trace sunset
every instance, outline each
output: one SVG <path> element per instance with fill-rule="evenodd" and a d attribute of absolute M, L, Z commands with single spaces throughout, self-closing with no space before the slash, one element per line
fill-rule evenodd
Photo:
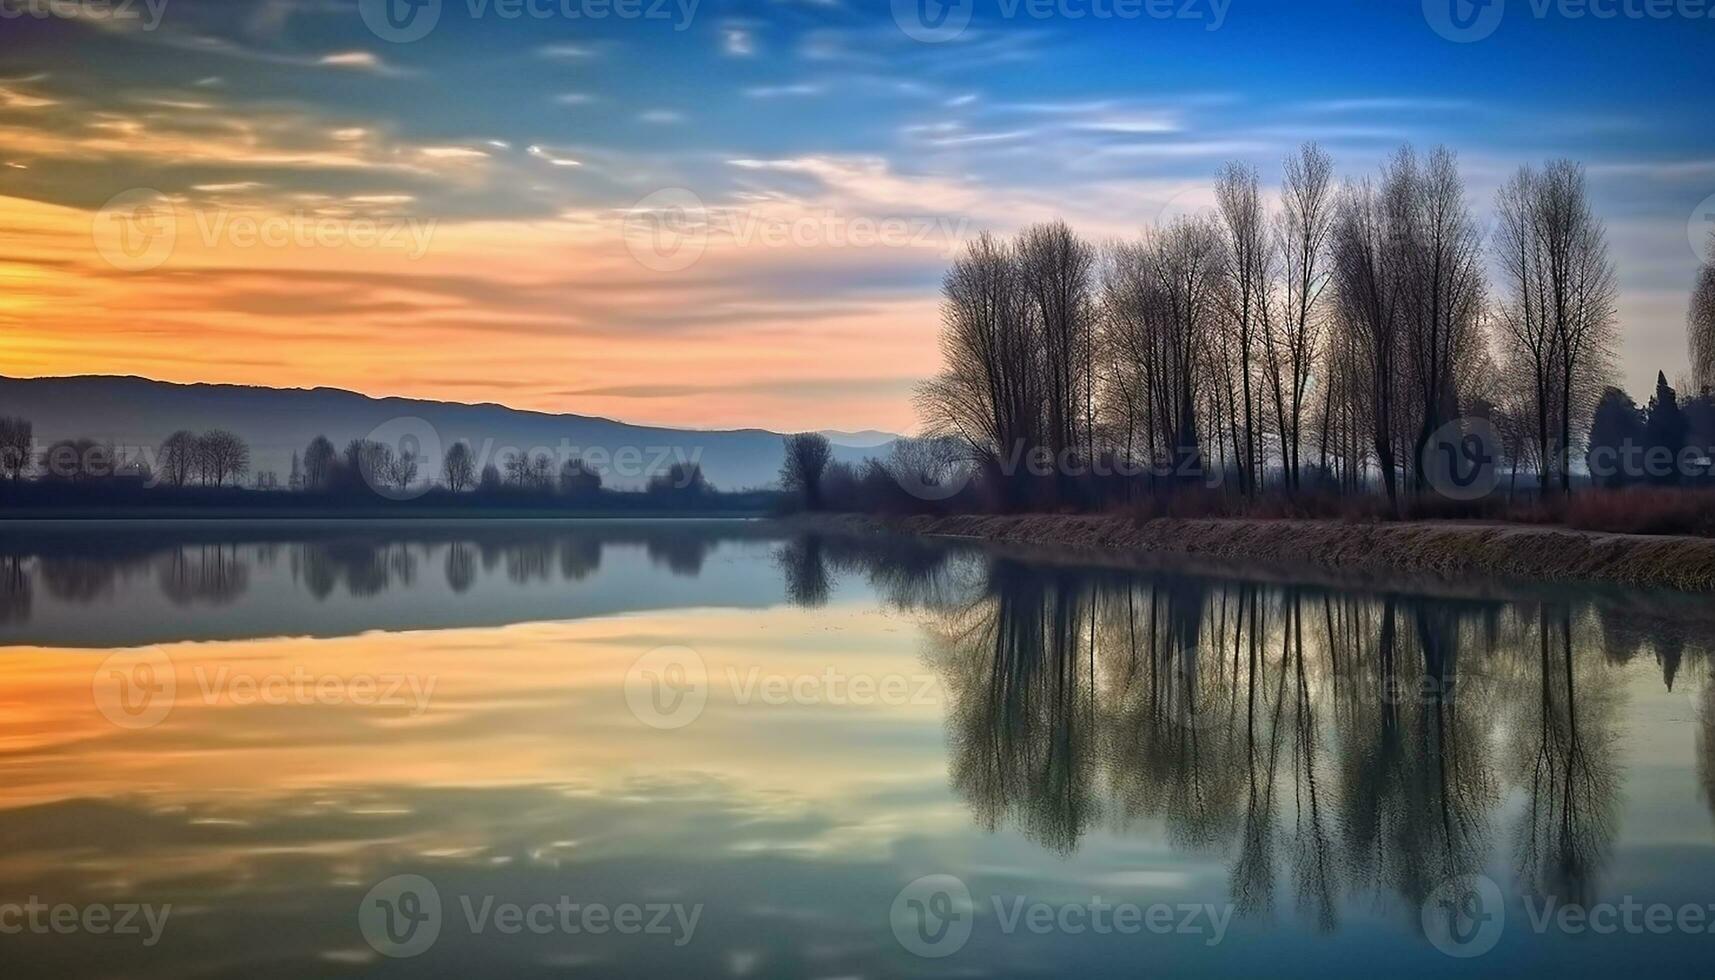
<path fill-rule="evenodd" d="M 0 909 L 0 962 L 7 977 L 1252 977 L 1707 976 L 1715 902 L 1715 103 L 1708 98 L 1715 0 L 0 0 Z"/>
<path fill-rule="evenodd" d="M 1715 21 L 1534 18 L 1522 3 L 1491 39 L 1449 44 L 1414 5 L 1336 5 L 1312 15 L 1296 2 L 1184 6 L 1183 14 L 1034 19 L 978 4 L 966 30 L 941 44 L 913 40 L 883 4 L 803 0 L 635 5 L 633 16 L 563 18 L 557 3 L 447 2 L 426 37 L 399 43 L 370 30 L 355 2 L 164 2 L 156 16 L 139 0 L 105 17 L 8 17 L 0 92 L 0 312 L 7 375 L 121 374 L 472 401 L 683 426 L 915 430 L 910 390 L 935 370 L 936 289 L 947 261 L 972 236 L 1060 216 L 1094 239 L 1131 236 L 1163 215 L 1212 206 L 1213 174 L 1229 158 L 1249 160 L 1272 185 L 1283 157 L 1304 140 L 1320 140 L 1344 174 L 1368 175 L 1402 142 L 1457 147 L 1473 199 L 1483 203 L 1518 165 L 1565 154 L 1585 162 L 1619 267 L 1627 386 L 1640 391 L 1683 350 L 1684 289 L 1697 269 L 1686 226 L 1715 189 L 1714 108 L 1699 96 Z M 170 206 L 176 242 L 149 270 L 116 269 L 95 246 L 105 203 L 142 188 Z M 705 209 L 686 226 L 702 253 L 687 268 L 659 270 L 639 261 L 652 193 L 679 191 Z"/>

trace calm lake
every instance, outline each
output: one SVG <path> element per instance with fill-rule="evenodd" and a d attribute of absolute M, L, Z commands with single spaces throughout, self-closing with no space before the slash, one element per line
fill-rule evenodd
<path fill-rule="evenodd" d="M 1624 970 L 1706 977 L 1715 958 L 1715 686 L 1709 683 L 1710 602 L 1611 590 L 1351 584 L 1184 568 L 1137 568 L 953 542 L 805 535 L 762 522 L 0 524 L 0 950 L 7 975 L 122 976 L 425 974 L 749 977 L 1050 976 L 1606 975 Z"/>

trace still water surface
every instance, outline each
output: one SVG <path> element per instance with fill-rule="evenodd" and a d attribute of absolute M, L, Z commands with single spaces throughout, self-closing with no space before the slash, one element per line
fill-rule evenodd
<path fill-rule="evenodd" d="M 1348 588 L 1175 569 L 1123 569 L 958 543 L 810 536 L 758 523 L 557 523 L 358 526 L 306 524 L 13 525 L 0 528 L 0 948 L 7 975 L 120 976 L 409 974 L 771 977 L 1048 976 L 1606 975 L 1647 966 L 1654 976 L 1707 976 L 1715 963 L 1715 695 L 1708 681 L 1709 604 L 1641 594 L 1453 586 Z M 134 932 L 102 929 L 132 910 Z"/>

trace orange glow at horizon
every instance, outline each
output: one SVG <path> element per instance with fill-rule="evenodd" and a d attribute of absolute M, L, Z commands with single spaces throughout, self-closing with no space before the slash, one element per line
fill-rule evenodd
<path fill-rule="evenodd" d="M 105 261 L 93 230 L 100 213 L 0 196 L 0 375 L 19 377 L 89 374 L 137 375 L 164 381 L 342 388 L 370 395 L 497 403 L 520 409 L 604 416 L 627 422 L 703 428 L 871 428 L 915 432 L 910 387 L 938 364 L 933 297 L 794 302 L 735 286 L 764 268 L 809 278 L 850 258 L 835 247 L 787 250 L 712 241 L 698 265 L 675 274 L 648 270 L 629 255 L 619 222 L 606 213 L 565 214 L 546 220 L 449 222 L 353 211 L 336 204 L 298 213 L 260 202 L 211 205 L 177 198 L 171 256 L 155 268 L 130 272 Z"/>

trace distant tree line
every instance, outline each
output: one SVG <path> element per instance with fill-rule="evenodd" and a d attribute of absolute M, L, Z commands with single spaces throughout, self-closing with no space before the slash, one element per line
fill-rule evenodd
<path fill-rule="evenodd" d="M 340 453 L 325 436 L 316 436 L 301 456 L 301 485 L 307 492 L 336 493 L 371 490 L 401 494 L 422 486 L 419 477 L 434 483 L 437 489 L 452 494 L 474 494 L 480 496 L 551 498 L 576 503 L 595 504 L 617 492 L 605 489 L 599 469 L 575 455 L 556 465 L 553 455 L 545 451 L 512 450 L 477 471 L 477 460 L 468 442 L 456 441 L 445 451 L 438 474 L 421 473 L 422 461 L 414 452 L 373 440 L 353 439 Z M 676 462 L 649 477 L 641 493 L 657 501 L 694 505 L 719 495 L 695 462 Z"/>
<path fill-rule="evenodd" d="M 152 466 L 147 458 L 129 456 L 112 445 L 85 437 L 61 438 L 38 450 L 34 440 L 34 425 L 29 419 L 0 416 L 0 477 L 15 483 L 32 477 L 42 481 L 84 483 L 107 480 L 123 480 L 143 484 L 163 484 L 175 487 L 196 486 L 218 488 L 236 484 L 250 471 L 251 451 L 243 439 L 226 429 L 213 429 L 200 433 L 180 429 L 166 439 L 157 452 Z"/>
<path fill-rule="evenodd" d="M 480 468 L 468 442 L 451 445 L 437 467 L 403 442 L 398 446 L 372 439 L 352 439 L 340 450 L 326 436 L 316 435 L 301 452 L 293 454 L 290 478 L 281 482 L 273 471 L 256 474 L 253 484 L 243 482 L 252 469 L 252 448 L 235 433 L 221 429 L 173 432 L 156 450 L 121 449 L 90 438 L 67 438 L 39 447 L 31 420 L 0 416 L 0 491 L 13 503 L 38 506 L 173 503 L 188 506 L 226 506 L 247 497 L 248 505 L 293 506 L 287 501 L 264 498 L 296 498 L 313 507 L 382 506 L 394 501 L 423 499 L 425 505 L 563 510 L 733 510 L 756 512 L 774 508 L 779 495 L 772 491 L 721 492 L 710 484 L 697 461 L 678 461 L 649 474 L 643 486 L 634 492 L 608 489 L 600 468 L 576 456 L 559 463 L 546 451 L 510 451 Z M 248 490 L 280 490 L 293 492 L 258 494 Z"/>

